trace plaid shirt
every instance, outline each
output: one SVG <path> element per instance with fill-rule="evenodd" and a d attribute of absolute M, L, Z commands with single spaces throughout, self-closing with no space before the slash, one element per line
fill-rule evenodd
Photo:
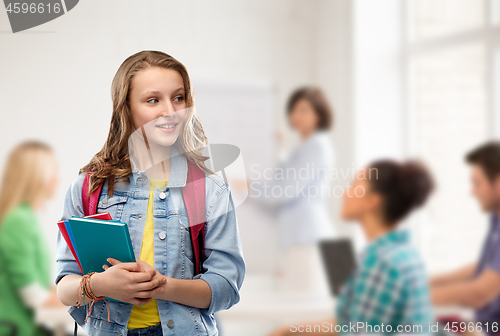
<path fill-rule="evenodd" d="M 360 329 L 355 331 L 365 333 L 398 333 L 398 326 L 411 326 L 412 333 L 418 333 L 418 329 L 413 329 L 416 325 L 421 326 L 423 333 L 429 332 L 429 322 L 433 322 L 429 289 L 425 269 L 417 251 L 409 244 L 409 232 L 394 230 L 370 243 L 361 257 L 358 269 L 347 281 L 343 287 L 337 301 L 337 321 L 339 325 L 351 325 L 361 322 L 372 327 L 365 330 Z M 347 333 L 353 333 L 354 329 L 350 329 Z M 380 328 L 383 324 L 385 329 L 376 329 Z"/>

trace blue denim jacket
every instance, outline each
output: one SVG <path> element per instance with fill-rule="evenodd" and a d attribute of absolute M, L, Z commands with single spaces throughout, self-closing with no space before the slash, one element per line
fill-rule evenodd
<path fill-rule="evenodd" d="M 194 272 L 191 240 L 189 232 L 187 215 L 182 196 L 182 187 L 186 185 L 187 171 L 187 162 L 184 155 L 178 155 L 177 150 L 172 146 L 171 172 L 167 185 L 163 190 L 155 189 L 153 206 L 154 222 L 154 268 L 164 275 L 179 279 L 203 279 L 209 284 L 212 294 L 210 306 L 205 309 L 196 308 L 165 300 L 156 300 L 164 335 L 218 335 L 214 313 L 231 307 L 240 300 L 239 293 L 245 273 L 245 267 L 232 197 L 228 184 L 218 175 L 205 174 L 206 194 L 206 223 L 204 272 L 193 277 Z M 109 198 L 107 194 L 107 182 L 103 184 L 97 212 L 109 212 L 113 219 L 127 223 L 134 250 L 135 256 L 139 258 L 145 224 L 149 194 L 149 180 L 145 171 L 139 171 L 131 158 L 133 170 L 130 176 L 130 183 L 116 183 L 113 196 Z M 90 335 L 126 335 L 128 322 L 133 305 L 129 303 L 125 303 L 108 300 L 111 322 L 108 322 L 108 314 L 105 300 L 97 300 L 94 305 L 86 323 L 84 322 L 89 305 L 79 307 L 71 306 L 68 311 L 77 323 Z M 60 232 L 58 231 L 56 257 L 56 284 L 64 275 L 71 274 L 83 275 L 78 265 Z M 72 216 L 83 216 L 81 193 L 84 176 L 83 172 L 74 181 L 67 192 L 61 219 L 66 219 Z M 162 199 L 158 196 L 163 191 L 168 196 Z M 166 326 L 169 320 L 173 321 L 172 327 Z"/>

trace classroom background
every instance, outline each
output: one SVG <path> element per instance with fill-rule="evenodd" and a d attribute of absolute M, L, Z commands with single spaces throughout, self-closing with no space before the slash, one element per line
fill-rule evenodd
<path fill-rule="evenodd" d="M 0 142 L 0 171 L 11 148 L 25 139 L 40 139 L 53 147 L 59 160 L 61 181 L 56 195 L 39 214 L 45 236 L 55 256 L 57 221 L 61 215 L 64 193 L 79 171 L 102 146 L 106 138 L 112 106 L 110 96 L 111 79 L 124 58 L 140 50 L 157 49 L 174 56 L 186 66 L 194 84 L 196 106 L 210 144 L 236 144 L 247 175 L 252 175 L 252 166 L 273 167 L 277 159 L 276 131 L 283 133 L 286 149 L 292 149 L 299 142 L 286 121 L 285 104 L 292 91 L 301 86 L 315 85 L 324 91 L 334 111 L 334 126 L 329 134 L 339 178 L 332 180 L 332 188 L 346 186 L 356 170 L 373 159 L 419 157 L 427 163 L 436 179 L 438 188 L 426 207 L 412 215 L 406 222 L 431 274 L 451 270 L 477 258 L 487 227 L 487 219 L 471 196 L 468 169 L 463 158 L 467 151 L 483 142 L 500 136 L 500 0 L 327 0 L 305 1 L 298 0 L 180 1 L 85 0 L 62 17 L 32 29 L 12 34 L 6 12 L 0 9 Z M 246 198 L 237 207 L 238 221 L 247 269 L 239 304 L 218 316 L 224 336 L 264 335 L 288 320 L 318 319 L 332 315 L 334 298 L 277 293 L 273 274 L 277 261 L 278 239 L 273 217 L 256 207 Z M 360 250 L 364 239 L 357 228 L 338 219 L 342 197 L 330 195 L 328 214 L 337 236 L 352 238 Z M 65 309 L 49 310 L 39 312 L 39 319 L 71 330 L 73 323 Z M 460 309 L 459 313 L 469 317 L 470 311 Z"/>

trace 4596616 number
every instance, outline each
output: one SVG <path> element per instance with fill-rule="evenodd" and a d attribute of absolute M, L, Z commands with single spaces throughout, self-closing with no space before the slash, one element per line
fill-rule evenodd
<path fill-rule="evenodd" d="M 45 13 L 43 12 L 52 13 L 60 13 L 61 9 L 60 3 L 49 4 L 39 3 L 9 3 L 6 9 L 7 13 Z"/>
<path fill-rule="evenodd" d="M 497 333 L 499 331 L 499 327 L 497 322 L 490 323 L 486 323 L 476 322 L 478 323 L 470 322 L 469 323 L 463 322 L 449 322 L 445 324 L 444 330 L 454 333 L 460 332 L 462 333 L 466 331 L 472 332 L 476 331 L 477 332 L 482 332 L 480 331 Z"/>

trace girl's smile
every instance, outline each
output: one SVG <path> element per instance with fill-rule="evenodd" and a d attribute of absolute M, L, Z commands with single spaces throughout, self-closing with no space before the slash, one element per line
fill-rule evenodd
<path fill-rule="evenodd" d="M 176 127 L 178 124 L 179 123 L 167 122 L 169 123 L 165 123 L 157 125 L 155 127 L 160 129 L 162 132 L 171 133 L 169 132 L 174 132 Z"/>

